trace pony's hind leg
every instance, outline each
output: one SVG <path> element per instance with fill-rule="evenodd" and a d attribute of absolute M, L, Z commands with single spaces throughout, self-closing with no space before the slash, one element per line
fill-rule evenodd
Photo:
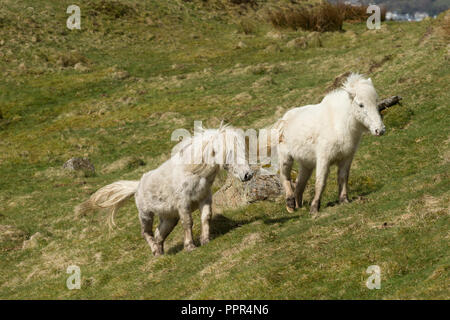
<path fill-rule="evenodd" d="M 178 222 L 179 218 L 178 217 L 174 217 L 166 218 L 168 217 L 161 218 L 160 216 L 160 222 L 155 232 L 155 242 L 160 254 L 164 254 L 164 242 L 167 237 L 172 231 Z"/>
<path fill-rule="evenodd" d="M 143 236 L 149 245 L 152 252 L 155 256 L 162 254 L 163 253 L 159 251 L 155 241 L 152 228 L 153 228 L 153 222 L 154 216 L 153 212 L 145 213 L 143 213 L 140 209 L 139 211 L 139 218 L 141 225 L 141 231 Z"/>
<path fill-rule="evenodd" d="M 302 203 L 303 195 L 305 188 L 313 170 L 313 169 L 308 168 L 300 164 L 298 176 L 296 181 L 295 194 L 296 208 L 300 208 L 302 207 Z"/>
<path fill-rule="evenodd" d="M 280 179 L 283 186 L 285 190 L 286 208 L 288 212 L 293 213 L 295 209 L 296 204 L 295 203 L 295 198 L 294 193 L 292 189 L 291 178 L 291 171 L 293 163 L 293 158 L 287 155 L 285 156 L 280 156 Z"/>

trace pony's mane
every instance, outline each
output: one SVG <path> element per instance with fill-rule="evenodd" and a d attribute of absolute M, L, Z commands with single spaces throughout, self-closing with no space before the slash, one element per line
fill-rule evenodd
<path fill-rule="evenodd" d="M 178 149 L 175 155 L 180 159 L 184 159 L 184 157 L 192 157 L 193 150 L 201 150 L 202 155 L 202 162 L 198 163 L 186 164 L 186 169 L 192 173 L 197 174 L 205 174 L 205 170 L 211 169 L 208 163 L 208 158 L 210 155 L 207 150 L 213 147 L 213 143 L 222 143 L 222 146 L 225 146 L 224 162 L 228 161 L 229 156 L 234 153 L 229 151 L 232 145 L 234 147 L 235 139 L 238 135 L 237 131 L 230 125 L 221 123 L 220 127 L 217 129 L 201 128 L 196 129 L 197 135 L 183 139 L 176 147 Z M 238 148 L 240 147 L 245 149 L 245 138 L 242 142 L 238 139 L 237 143 L 243 143 L 243 146 L 238 144 Z M 207 159 L 203 158 L 205 155 Z M 219 138 L 223 136 L 223 139 Z"/>
<path fill-rule="evenodd" d="M 351 73 L 340 87 L 330 92 L 326 95 L 324 99 L 336 95 L 341 94 L 344 92 L 346 92 L 352 95 L 356 95 L 357 92 L 363 90 L 369 86 L 374 89 L 373 84 L 370 78 L 368 79 L 367 79 L 362 75 L 358 73 Z"/>
<path fill-rule="evenodd" d="M 180 142 L 178 143 L 176 147 L 179 147 L 180 151 L 184 150 L 189 147 L 197 143 L 205 142 L 205 137 L 207 138 L 207 142 L 214 140 L 217 136 L 226 131 L 226 129 L 234 129 L 230 125 L 221 123 L 218 129 L 206 128 L 200 127 L 195 130 L 197 134 L 185 138 Z"/>
<path fill-rule="evenodd" d="M 369 79 L 364 78 L 364 76 L 358 73 L 351 73 L 348 77 L 344 83 L 341 88 L 346 91 L 354 93 L 359 85 L 368 85 L 373 86 L 371 80 Z"/>

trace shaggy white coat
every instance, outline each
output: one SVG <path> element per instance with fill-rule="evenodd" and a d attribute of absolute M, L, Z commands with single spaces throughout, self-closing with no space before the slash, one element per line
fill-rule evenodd
<path fill-rule="evenodd" d="M 212 202 L 211 187 L 218 171 L 223 168 L 228 170 L 243 181 L 251 179 L 253 173 L 245 159 L 245 138 L 241 131 L 228 127 L 222 127 L 217 130 L 204 130 L 201 134 L 184 140 L 176 146 L 176 151 L 173 156 L 159 167 L 144 174 L 139 181 L 117 181 L 100 189 L 85 202 L 77 207 L 78 212 L 99 208 L 110 209 L 112 218 L 124 202 L 134 195 L 139 214 L 143 235 L 150 247 L 154 255 L 164 254 L 163 242 L 181 218 L 184 231 L 184 248 L 189 251 L 195 248 L 192 236 L 192 218 L 191 213 L 197 209 L 201 212 L 202 227 L 201 244 L 207 243 L 210 239 L 210 222 L 212 214 L 211 206 Z M 156 214 L 159 218 L 160 224 L 153 235 L 153 221 Z"/>
<path fill-rule="evenodd" d="M 325 186 L 330 165 L 336 164 L 338 168 L 339 202 L 348 202 L 348 179 L 350 167 L 362 135 L 364 131 L 368 130 L 374 135 L 380 136 L 384 134 L 385 130 L 377 104 L 378 96 L 371 79 L 366 79 L 358 74 L 351 74 L 341 88 L 330 93 L 318 105 L 309 105 L 289 110 L 276 124 L 280 131 L 282 138 L 278 148 L 278 153 L 280 168 L 280 177 L 286 193 L 286 206 L 289 212 L 302 206 L 302 196 L 307 182 L 314 168 L 316 169 L 316 176 L 315 195 L 311 205 L 311 213 L 318 212 L 320 205 L 320 199 Z M 290 175 L 294 159 L 299 162 L 299 174 L 293 191 Z"/>

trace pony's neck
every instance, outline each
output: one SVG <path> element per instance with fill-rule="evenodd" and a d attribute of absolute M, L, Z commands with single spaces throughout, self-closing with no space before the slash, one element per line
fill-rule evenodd
<path fill-rule="evenodd" d="M 215 141 L 213 140 L 205 142 L 202 139 L 195 141 L 191 144 L 189 152 L 192 154 L 194 148 L 199 150 L 194 150 L 194 154 L 199 151 L 201 152 L 201 159 L 197 159 L 194 155 L 195 160 L 201 160 L 201 163 L 189 164 L 186 167 L 187 170 L 193 174 L 201 178 L 204 178 L 208 181 L 213 182 L 217 174 L 220 169 L 220 164 L 215 160 L 218 160 L 214 158 L 213 145 Z"/>
<path fill-rule="evenodd" d="M 362 135 L 365 130 L 365 127 L 357 120 L 352 111 L 352 102 L 349 98 L 345 108 L 345 112 L 343 113 L 346 132 L 346 135 L 353 138 L 355 141 L 359 141 Z"/>

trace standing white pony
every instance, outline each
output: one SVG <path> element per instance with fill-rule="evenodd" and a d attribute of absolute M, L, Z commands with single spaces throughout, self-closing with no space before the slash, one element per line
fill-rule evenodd
<path fill-rule="evenodd" d="M 315 195 L 311 204 L 310 213 L 319 212 L 321 196 L 325 187 L 330 165 L 336 164 L 338 168 L 339 203 L 348 202 L 348 180 L 350 167 L 362 135 L 364 131 L 369 130 L 373 135 L 380 136 L 385 133 L 385 127 L 382 121 L 377 105 L 378 96 L 370 78 L 366 79 L 358 74 L 351 74 L 341 88 L 329 93 L 319 104 L 300 107 L 289 110 L 275 125 L 279 128 L 282 138 L 278 147 L 281 180 L 286 193 L 286 208 L 291 213 L 302 206 L 302 197 L 307 182 L 314 168 L 316 169 Z M 292 189 L 290 174 L 294 160 L 299 161 L 299 172 L 294 191 Z"/>
<path fill-rule="evenodd" d="M 212 202 L 211 186 L 220 168 L 226 169 L 243 181 L 251 180 L 253 173 L 245 158 L 245 137 L 241 131 L 230 127 L 221 126 L 218 130 L 211 129 L 205 130 L 191 138 L 186 138 L 175 147 L 176 153 L 158 168 L 144 174 L 140 181 L 117 181 L 100 189 L 85 202 L 78 206 L 76 211 L 85 212 L 93 209 L 104 208 L 111 209 L 111 218 L 126 200 L 134 196 L 139 215 L 143 235 L 155 256 L 164 254 L 164 241 L 176 225 L 180 218 L 184 229 L 184 247 L 188 252 L 195 248 L 192 235 L 192 218 L 191 213 L 198 208 L 201 213 L 202 230 L 201 239 L 201 245 L 206 244 L 210 239 L 210 222 L 212 214 L 211 206 Z M 159 216 L 159 226 L 153 235 L 153 220 L 155 214 Z"/>

